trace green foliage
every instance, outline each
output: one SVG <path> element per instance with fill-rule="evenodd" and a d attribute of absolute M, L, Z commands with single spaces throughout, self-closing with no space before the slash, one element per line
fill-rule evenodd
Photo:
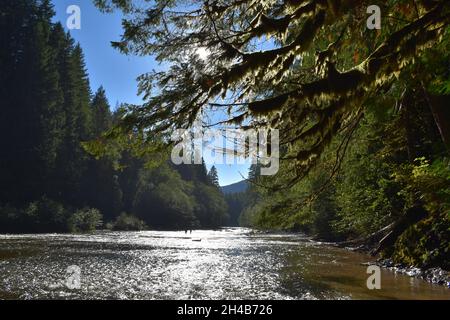
<path fill-rule="evenodd" d="M 434 267 L 441 267 L 450 271 L 450 211 L 437 215 L 433 215 L 426 219 L 416 224 L 409 227 L 398 239 L 395 244 L 392 256 L 394 262 L 405 264 L 409 266 L 419 266 L 427 268 Z"/>
<path fill-rule="evenodd" d="M 396 181 L 400 183 L 404 186 L 400 193 L 407 201 L 410 206 L 417 200 L 417 195 L 420 195 L 420 201 L 424 203 L 425 208 L 431 213 L 448 212 L 450 209 L 450 171 L 449 158 L 437 158 L 432 164 L 424 157 L 416 158 L 413 164 L 403 164 L 393 175 Z"/>
<path fill-rule="evenodd" d="M 195 166 L 171 166 L 168 161 L 156 168 L 143 168 L 138 174 L 138 179 L 131 211 L 146 222 L 151 227 L 161 229 L 181 229 L 199 227 L 218 227 L 224 225 L 227 220 L 227 205 L 219 188 L 210 181 L 204 164 Z"/>
<path fill-rule="evenodd" d="M 258 182 L 266 186 L 255 189 L 261 200 L 243 210 L 242 221 L 248 225 L 269 229 L 302 230 L 326 240 L 363 239 L 401 220 L 410 208 L 418 206 L 425 209 L 428 215 L 424 220 L 409 226 L 399 236 L 394 246 L 385 248 L 383 253 L 385 257 L 392 257 L 395 262 L 418 266 L 442 266 L 448 268 L 449 237 L 450 189 L 450 170 L 449 159 L 445 155 L 445 147 L 426 101 L 412 90 L 406 94 L 416 97 L 407 99 L 401 95 L 403 107 L 400 111 L 394 109 L 397 93 L 393 90 L 381 98 L 372 101 L 354 133 L 346 151 L 345 156 L 339 163 L 339 170 L 333 177 L 332 170 L 336 162 L 335 146 L 342 142 L 343 136 L 339 135 L 332 143 L 329 149 L 325 151 L 314 169 L 303 179 L 288 188 L 272 193 L 270 187 L 277 184 L 276 179 L 270 180 L 260 178 Z M 286 179 L 296 167 L 284 160 L 281 164 L 280 174 Z"/>
<path fill-rule="evenodd" d="M 153 133 L 168 136 L 176 128 L 186 128 L 192 125 L 198 114 L 210 110 L 227 114 L 227 120 L 220 123 L 247 128 L 280 128 L 286 147 L 285 154 L 296 168 L 291 173 L 297 181 L 311 169 L 342 128 L 358 120 L 363 113 L 364 105 L 382 91 L 393 87 L 403 74 L 410 74 L 409 66 L 427 54 L 431 47 L 442 48 L 446 43 L 450 6 L 448 1 L 359 1 L 354 3 L 347 1 L 253 1 L 211 2 L 174 0 L 166 2 L 154 1 L 138 3 L 132 1 L 100 0 L 95 4 L 108 11 L 117 8 L 125 12 L 123 37 L 112 45 L 124 54 L 154 55 L 157 60 L 171 66 L 160 71 L 148 72 L 140 77 L 139 87 L 146 100 L 142 106 L 128 106 L 126 115 L 117 125 L 123 135 L 149 130 Z M 383 28 L 378 31 L 367 29 L 367 5 L 377 4 L 383 7 Z M 199 49 L 209 53 L 206 59 L 199 54 Z M 225 100 L 223 104 L 215 103 L 221 99 Z"/>
<path fill-rule="evenodd" d="M 396 219 L 402 207 L 403 199 L 397 195 L 399 187 L 392 178 L 392 167 L 377 155 L 380 145 L 376 140 L 372 141 L 370 136 L 374 134 L 372 127 L 376 122 L 368 122 L 359 129 L 354 138 L 357 141 L 368 141 L 364 144 L 357 144 L 350 146 L 347 156 L 343 163 L 339 176 L 335 183 L 336 189 L 335 201 L 337 209 L 334 225 L 338 233 L 354 237 L 368 235 L 381 229 Z"/>
<path fill-rule="evenodd" d="M 67 232 L 67 219 L 70 212 L 59 203 L 44 197 L 37 201 L 32 202 L 20 208 L 14 207 L 10 205 L 6 205 L 0 208 L 0 232 L 9 232 L 16 233 L 21 232 L 34 233 L 57 232 Z"/>
<path fill-rule="evenodd" d="M 392 251 L 392 257 L 395 262 L 410 265 L 417 265 L 425 267 L 431 267 L 440 266 L 449 269 L 450 251 L 450 167 L 448 158 L 437 158 L 432 164 L 424 157 L 420 157 L 410 164 L 405 164 L 398 168 L 394 175 L 396 181 L 403 185 L 400 194 L 406 199 L 407 205 L 420 201 L 430 214 L 429 217 L 411 226 L 398 238 Z"/>
<path fill-rule="evenodd" d="M 59 83 L 60 78 L 54 61 L 57 53 L 49 44 L 53 26 L 49 22 L 52 10 L 47 1 L 32 1 L 20 0 L 2 4 L 2 18 L 0 22 L 1 38 L 3 44 L 0 49 L 0 99 L 1 103 L 0 114 L 0 148 L 5 156 L 0 158 L 0 198 L 15 204 L 19 204 L 35 200 L 42 196 L 42 189 L 50 189 L 48 184 L 43 184 L 38 188 L 34 187 L 50 177 L 57 161 L 57 149 L 62 140 L 64 125 L 64 115 L 59 107 L 63 100 L 63 96 Z"/>
<path fill-rule="evenodd" d="M 437 94 L 446 95 L 450 95 L 450 74 L 449 69 L 450 53 L 448 49 L 448 46 L 450 42 L 450 27 L 447 26 L 444 34 L 443 34 L 441 43 L 432 50 L 428 51 L 421 59 L 424 73 L 432 76 L 430 80 L 426 82 L 429 83 L 428 88 L 432 93 Z"/>
<path fill-rule="evenodd" d="M 196 200 L 195 214 L 202 226 L 214 228 L 225 225 L 227 222 L 229 217 L 227 211 L 227 205 L 224 196 L 216 184 L 195 183 L 194 186 L 194 190 L 193 194 Z"/>
<path fill-rule="evenodd" d="M 150 226 L 156 228 L 183 228 L 194 223 L 195 218 L 194 213 L 195 202 L 190 195 L 192 188 L 191 184 L 182 180 L 180 175 L 166 164 L 161 167 L 151 170 L 145 170 L 140 177 L 133 206 L 133 212 Z"/>
<path fill-rule="evenodd" d="M 248 198 L 246 192 L 240 192 L 238 193 L 233 193 L 225 194 L 224 196 L 228 209 L 228 216 L 229 218 L 226 224 L 228 226 L 237 227 L 241 225 L 243 226 L 246 225 L 248 226 L 250 224 L 243 222 L 245 221 L 240 221 L 243 216 L 243 211 L 247 206 Z"/>
<path fill-rule="evenodd" d="M 102 215 L 100 213 L 97 209 L 91 209 L 85 208 L 87 209 L 79 210 L 77 211 L 70 216 L 68 220 L 68 228 L 70 232 L 75 233 L 87 233 L 95 231 L 97 228 L 101 227 L 103 223 L 102 219 Z"/>
<path fill-rule="evenodd" d="M 110 230 L 111 229 L 117 231 L 141 231 L 146 229 L 147 227 L 145 223 L 145 222 L 133 215 L 129 214 L 123 212 L 117 217 L 115 221 L 111 222 L 108 226 Z"/>
<path fill-rule="evenodd" d="M 140 223 L 129 216 L 117 216 L 124 211 L 140 217 L 153 227 L 162 228 L 184 228 L 188 226 L 218 227 L 226 221 L 226 205 L 218 186 L 217 171 L 212 170 L 208 177 L 205 165 L 173 167 L 169 165 L 167 144 L 164 136 L 135 131 L 124 136 L 121 130 L 112 126 L 128 113 L 124 104 L 112 115 L 105 90 L 101 87 L 92 96 L 82 49 L 64 29 L 61 24 L 51 22 L 54 14 L 49 1 L 33 0 L 19 0 L 6 3 L 2 8 L 0 26 L 2 41 L 5 45 L 0 48 L 0 102 L 0 148 L 5 156 L 0 158 L 0 204 L 9 204 L 2 207 L 2 231 L 7 232 L 64 232 L 68 230 L 78 232 L 93 231 L 98 221 L 100 212 L 106 221 L 115 221 L 124 228 L 128 225 L 139 227 Z M 107 140 L 107 136 L 121 136 L 116 141 Z M 95 209 L 77 210 L 86 207 Z"/>
<path fill-rule="evenodd" d="M 267 214 L 267 211 L 263 210 L 265 209 L 262 204 L 254 204 L 256 205 L 249 206 L 243 209 L 240 214 L 239 221 L 239 225 L 243 227 L 255 227 L 267 229 L 273 229 L 277 227 L 281 221 L 273 221 L 278 219 L 274 214 Z"/>
<path fill-rule="evenodd" d="M 315 235 L 319 238 L 328 241 L 333 241 L 341 238 L 340 233 L 340 229 L 336 228 L 335 221 L 339 219 L 339 212 L 337 208 L 339 204 L 337 193 L 338 186 L 330 185 L 317 195 L 317 199 L 309 206 L 309 225 L 304 226 L 310 229 L 308 231 Z M 311 182 L 310 186 L 310 190 L 317 190 L 322 187 L 328 177 L 326 174 L 318 172 L 315 177 Z"/>
<path fill-rule="evenodd" d="M 37 201 L 32 202 L 21 207 L 15 207 L 8 205 L 0 207 L 0 232 L 23 233 L 23 232 L 30 233 L 71 232 L 91 232 L 102 226 L 102 216 L 97 209 L 86 209 L 74 211 L 53 200 L 44 197 Z"/>
<path fill-rule="evenodd" d="M 7 156 L 0 158 L 0 203 L 9 203 L 17 208 L 45 197 L 52 199 L 69 207 L 80 208 L 87 206 L 96 207 L 110 215 L 118 214 L 112 206 L 121 208 L 120 192 L 115 177 L 117 173 L 112 168 L 115 159 L 105 159 L 96 164 L 82 148 L 81 142 L 91 138 L 111 125 L 111 116 L 104 91 L 100 90 L 91 102 L 91 93 L 82 50 L 59 23 L 51 23 L 54 14 L 50 1 L 36 0 L 19 0 L 2 5 L 1 36 L 3 45 L 0 49 L 1 62 L 0 91 L 0 100 L 2 104 L 0 111 L 0 148 Z"/>
<path fill-rule="evenodd" d="M 219 182 L 218 172 L 215 166 L 212 166 L 209 172 L 208 171 L 208 176 L 210 183 L 217 187 L 218 188 L 220 187 Z"/>

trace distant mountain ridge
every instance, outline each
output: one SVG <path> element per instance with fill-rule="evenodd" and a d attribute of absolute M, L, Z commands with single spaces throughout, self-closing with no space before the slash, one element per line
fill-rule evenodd
<path fill-rule="evenodd" d="M 224 194 L 238 193 L 246 191 L 248 187 L 248 182 L 244 180 L 233 184 L 221 187 L 222 190 Z"/>

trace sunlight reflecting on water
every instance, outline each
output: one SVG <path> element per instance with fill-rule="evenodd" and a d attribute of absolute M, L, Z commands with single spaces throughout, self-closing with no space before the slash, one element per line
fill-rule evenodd
<path fill-rule="evenodd" d="M 361 298 L 450 298 L 448 289 L 389 272 L 383 272 L 383 290 L 371 291 L 366 288 L 366 268 L 360 264 L 369 260 L 367 256 L 312 242 L 302 235 L 253 233 L 250 229 L 231 228 L 215 231 L 194 231 L 193 233 L 152 231 L 142 232 L 100 232 L 93 235 L 38 235 L 0 236 L 0 298 L 41 299 L 244 299 L 338 299 Z M 81 270 L 81 289 L 69 290 L 65 284 L 67 268 L 72 265 L 79 266 Z"/>

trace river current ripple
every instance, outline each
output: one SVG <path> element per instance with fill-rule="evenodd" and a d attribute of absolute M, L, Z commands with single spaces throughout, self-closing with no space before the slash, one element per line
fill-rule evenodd
<path fill-rule="evenodd" d="M 367 256 L 312 241 L 300 234 L 265 234 L 242 228 L 231 228 L 214 231 L 196 231 L 192 233 L 152 231 L 138 232 L 101 232 L 91 235 L 0 235 L 0 299 L 350 299 L 397 298 L 450 299 L 449 289 L 387 271 L 382 271 L 382 290 L 368 290 L 366 285 L 367 273 L 363 263 L 372 259 Z M 74 288 L 67 285 L 67 279 L 73 275 L 67 271 L 71 265 L 80 269 L 79 286 Z"/>

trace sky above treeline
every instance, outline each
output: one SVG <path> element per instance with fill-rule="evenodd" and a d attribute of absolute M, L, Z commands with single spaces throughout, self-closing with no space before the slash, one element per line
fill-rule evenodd
<path fill-rule="evenodd" d="M 111 47 L 111 41 L 118 41 L 122 33 L 122 15 L 119 11 L 112 13 L 102 13 L 94 6 L 92 0 L 52 0 L 56 14 L 54 21 L 60 21 L 67 30 L 66 23 L 69 16 L 66 9 L 73 4 L 81 8 L 81 30 L 70 30 L 72 37 L 81 44 L 85 55 L 85 59 L 92 90 L 94 91 L 101 86 L 105 88 L 110 104 L 113 109 L 120 103 L 141 104 L 143 99 L 137 95 L 137 82 L 136 78 L 140 75 L 153 69 L 158 69 L 159 66 L 152 57 L 125 56 Z M 222 186 L 231 184 L 242 180 L 242 176 L 247 176 L 248 170 L 248 165 L 223 165 L 216 165 L 219 175 L 219 181 Z M 212 166 L 207 164 L 208 169 Z"/>

